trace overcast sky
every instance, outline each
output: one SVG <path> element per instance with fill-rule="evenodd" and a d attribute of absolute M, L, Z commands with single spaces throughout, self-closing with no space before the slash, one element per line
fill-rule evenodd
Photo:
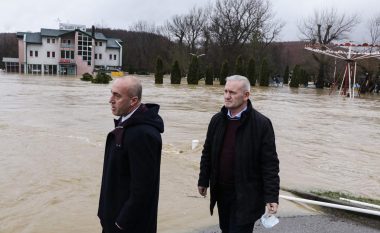
<path fill-rule="evenodd" d="M 105 27 L 123 29 L 127 29 L 137 21 L 142 20 L 157 25 L 161 25 L 175 14 L 182 14 L 186 13 L 195 5 L 199 7 L 208 4 L 213 3 L 217 0 L 105 0 L 101 1 L 93 0 L 67 0 L 63 1 L 51 0 L 1 0 L 0 9 L 0 32 L 6 32 L 29 31 L 38 32 L 42 28 L 58 28 L 59 21 L 63 23 L 82 24 L 88 27 L 92 25 L 101 25 Z M 367 32 L 367 21 L 376 14 L 380 14 L 380 0 L 316 0 L 270 0 L 272 4 L 273 10 L 277 17 L 286 24 L 282 31 L 280 40 L 285 41 L 299 40 L 300 36 L 297 27 L 298 22 L 302 19 L 312 14 L 315 9 L 334 7 L 341 13 L 352 14 L 358 14 L 362 23 L 358 25 L 351 37 L 352 40 L 359 42 L 368 41 Z"/>

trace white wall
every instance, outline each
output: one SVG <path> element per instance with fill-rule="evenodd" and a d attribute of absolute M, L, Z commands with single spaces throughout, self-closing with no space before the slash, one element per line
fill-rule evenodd
<path fill-rule="evenodd" d="M 47 38 L 43 38 L 42 40 L 43 46 L 43 51 L 41 55 L 43 55 L 44 60 L 43 64 L 55 65 L 59 62 L 61 54 L 60 53 L 60 48 L 59 39 L 57 38 L 55 38 L 55 43 L 52 43 L 52 41 L 53 37 L 50 38 L 50 43 L 47 43 Z M 47 51 L 50 51 L 50 56 L 48 59 L 47 55 Z M 55 56 L 53 59 L 52 55 L 52 52 L 55 52 Z"/>
<path fill-rule="evenodd" d="M 60 39 L 55 37 L 55 43 L 52 43 L 52 37 L 50 37 L 50 43 L 47 43 L 47 38 L 43 36 L 42 40 L 42 44 L 28 44 L 27 49 L 27 63 L 30 64 L 53 65 L 58 65 L 61 56 Z M 98 46 L 95 46 L 93 57 L 97 54 L 97 59 L 93 60 L 93 64 L 97 66 L 120 66 L 120 61 L 121 49 L 113 48 L 106 48 L 106 41 L 102 41 L 102 46 L 99 46 L 99 40 L 98 42 Z M 35 57 L 35 51 L 38 51 L 38 57 Z M 33 55 L 31 58 L 30 53 L 31 49 L 33 51 Z M 47 51 L 51 52 L 50 53 L 50 57 L 47 57 Z M 52 52 L 55 52 L 55 58 L 52 57 Z M 99 54 L 102 54 L 102 60 L 99 59 Z M 114 55 L 116 55 L 116 60 L 114 60 Z M 109 58 L 110 55 L 112 55 L 112 59 Z M 76 51 L 74 56 L 77 56 Z"/>
<path fill-rule="evenodd" d="M 42 41 L 42 45 L 40 44 L 28 44 L 27 47 L 27 58 L 28 56 L 27 63 L 30 64 L 50 64 L 48 65 L 58 64 L 60 57 L 60 46 L 58 42 L 58 38 L 55 38 L 55 42 L 53 45 L 51 38 L 50 39 L 50 43 L 51 44 L 47 43 L 47 38 L 43 38 Z M 47 55 L 47 51 L 50 51 L 50 56 L 48 59 Z M 35 51 L 38 51 L 38 57 L 35 57 Z M 33 51 L 33 55 L 31 58 L 30 53 L 31 49 Z M 52 52 L 55 52 L 55 58 L 52 57 Z"/>
<path fill-rule="evenodd" d="M 119 56 L 121 52 L 119 52 L 119 49 L 110 48 L 106 48 L 106 41 L 102 41 L 102 46 L 99 46 L 99 42 L 98 41 L 98 46 L 95 46 L 95 53 L 98 54 L 97 57 L 99 59 L 95 59 L 95 65 L 109 66 L 119 66 L 120 62 L 119 61 L 120 57 Z M 99 54 L 102 54 L 102 58 L 100 61 L 99 57 Z M 109 55 L 111 54 L 112 56 L 112 60 L 109 59 Z M 114 55 L 116 55 L 116 60 L 114 60 Z"/>
<path fill-rule="evenodd" d="M 106 65 L 105 63 L 106 57 L 107 59 L 106 54 L 106 41 L 97 41 L 97 46 L 95 46 L 95 50 L 94 54 L 97 54 L 97 59 L 93 60 L 95 61 L 94 63 L 96 66 L 101 65 Z M 102 54 L 102 59 L 99 59 L 99 54 Z M 99 42 L 102 42 L 102 46 L 99 46 Z"/>

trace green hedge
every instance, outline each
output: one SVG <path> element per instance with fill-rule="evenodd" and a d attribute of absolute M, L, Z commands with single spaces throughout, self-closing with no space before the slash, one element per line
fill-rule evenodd
<path fill-rule="evenodd" d="M 105 73 L 101 72 L 99 72 L 94 79 L 91 80 L 92 83 L 103 84 L 108 84 L 112 79 L 113 78 L 109 75 Z"/>

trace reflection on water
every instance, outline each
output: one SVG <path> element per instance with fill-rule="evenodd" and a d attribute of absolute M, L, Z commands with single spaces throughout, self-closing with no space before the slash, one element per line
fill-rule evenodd
<path fill-rule="evenodd" d="M 74 232 L 98 232 L 99 227 L 96 215 L 105 137 L 113 125 L 112 118 L 108 104 L 110 85 L 97 85 L 81 81 L 74 77 L 26 76 L 0 74 L 0 228 L 0 232 L 67 232 L 70 228 Z M 329 96 L 328 91 L 310 89 L 268 88 L 253 87 L 252 99 L 255 107 L 273 120 L 281 166 L 281 186 L 305 191 L 320 189 L 339 191 L 376 198 L 380 198 L 380 95 L 351 100 L 337 96 Z M 163 166 L 162 172 L 159 228 L 164 232 L 186 227 L 186 223 L 178 219 L 178 214 L 171 214 L 175 208 L 188 208 L 184 202 L 174 203 L 177 197 L 170 187 L 174 186 L 187 198 L 194 196 L 201 146 L 191 152 L 191 139 L 204 140 L 208 123 L 212 115 L 219 110 L 223 102 L 223 87 L 216 85 L 211 87 L 168 84 L 168 80 L 162 85 L 155 85 L 152 77 L 141 77 L 144 86 L 143 102 L 155 102 L 161 105 L 160 113 L 165 122 Z"/>

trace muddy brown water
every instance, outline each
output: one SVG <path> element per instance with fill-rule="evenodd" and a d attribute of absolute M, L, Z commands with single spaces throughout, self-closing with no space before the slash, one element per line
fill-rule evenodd
<path fill-rule="evenodd" d="M 112 115 L 108 103 L 111 85 L 97 85 L 81 81 L 76 77 L 32 76 L 0 73 L 0 232 L 101 232 L 96 215 L 99 193 L 105 136 L 113 128 Z M 272 87 L 268 88 L 254 87 L 251 97 L 254 107 L 270 118 L 275 128 L 277 148 L 280 160 L 281 186 L 302 191 L 319 190 L 338 191 L 380 199 L 380 96 L 376 95 L 351 100 L 337 95 L 328 95 L 328 90 L 317 90 L 310 88 L 290 89 L 286 87 L 278 88 Z M 207 87 L 202 84 L 193 87 L 186 84 L 170 85 L 167 77 L 162 85 L 155 85 L 152 76 L 140 76 L 143 84 L 143 102 L 154 102 L 161 105 L 160 113 L 165 122 L 159 214 L 159 232 L 184 232 L 210 224 L 206 221 L 208 201 L 198 197 L 196 190 L 198 167 L 202 145 L 191 151 L 191 140 L 197 139 L 203 144 L 209 119 L 223 104 L 223 87 L 216 85 Z M 210 221 L 215 222 L 215 217 Z"/>

